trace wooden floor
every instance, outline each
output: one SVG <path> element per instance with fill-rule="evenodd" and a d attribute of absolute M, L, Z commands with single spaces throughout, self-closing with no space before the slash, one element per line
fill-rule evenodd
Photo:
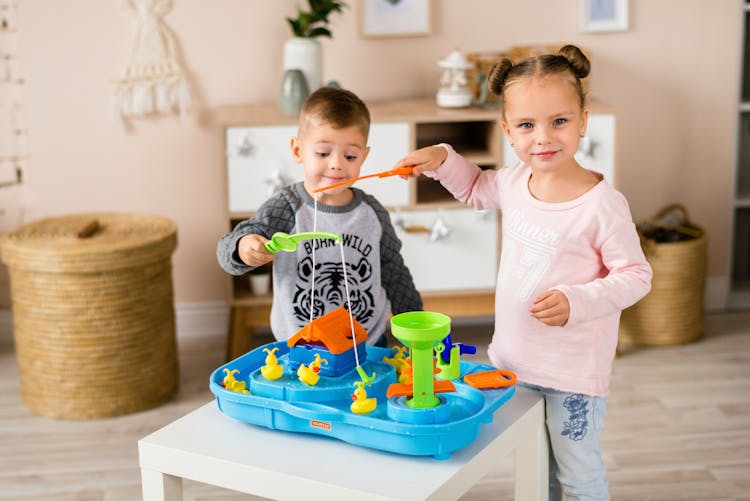
<path fill-rule="evenodd" d="M 631 349 L 616 360 L 603 444 L 613 500 L 750 500 L 750 312 L 707 316 L 707 334 L 696 343 L 676 347 Z M 22 403 L 18 389 L 18 372 L 12 345 L 0 343 L 0 500 L 136 500 L 141 498 L 137 450 L 137 440 L 212 399 L 207 383 L 210 372 L 220 364 L 225 350 L 223 333 L 200 339 L 180 339 L 181 389 L 171 403 L 150 411 L 109 419 L 86 421 L 63 421 L 33 415 Z M 492 472 L 462 498 L 469 501 L 512 499 L 512 457 L 500 457 Z M 185 500 L 244 500 L 256 498 L 185 480 Z M 488 325 L 454 325 L 453 339 L 483 346 L 491 333 Z"/>

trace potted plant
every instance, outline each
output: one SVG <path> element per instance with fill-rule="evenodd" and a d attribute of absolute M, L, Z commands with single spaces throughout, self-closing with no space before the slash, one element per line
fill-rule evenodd
<path fill-rule="evenodd" d="M 284 48 L 284 70 L 297 69 L 301 70 L 305 77 L 310 92 L 313 92 L 322 85 L 322 49 L 318 37 L 333 37 L 329 27 L 329 16 L 335 13 L 341 13 L 346 4 L 337 0 L 308 0 L 308 10 L 303 10 L 297 6 L 297 16 L 286 18 L 294 36 L 286 42 Z"/>

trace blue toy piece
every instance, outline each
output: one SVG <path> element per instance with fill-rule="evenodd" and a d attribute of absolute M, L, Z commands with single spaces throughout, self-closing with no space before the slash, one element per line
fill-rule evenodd
<path fill-rule="evenodd" d="M 450 356 L 452 348 L 455 346 L 459 347 L 459 355 L 470 354 L 476 354 L 476 346 L 472 345 L 467 345 L 463 343 L 452 343 L 451 334 L 448 334 L 442 341 L 445 347 L 444 351 L 442 351 L 441 356 L 444 362 L 450 362 Z"/>

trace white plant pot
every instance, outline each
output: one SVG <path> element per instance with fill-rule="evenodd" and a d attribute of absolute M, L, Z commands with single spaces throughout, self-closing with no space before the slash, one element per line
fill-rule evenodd
<path fill-rule="evenodd" d="M 323 65 L 321 44 L 317 40 L 309 38 L 296 37 L 286 41 L 284 46 L 283 57 L 283 67 L 284 71 L 291 69 L 300 69 L 304 74 L 307 81 L 309 92 L 313 92 L 322 86 L 322 75 Z"/>
<path fill-rule="evenodd" d="M 251 290 L 254 295 L 265 295 L 269 293 L 270 289 L 271 275 L 266 273 L 267 274 L 250 274 L 249 277 L 250 282 Z"/>

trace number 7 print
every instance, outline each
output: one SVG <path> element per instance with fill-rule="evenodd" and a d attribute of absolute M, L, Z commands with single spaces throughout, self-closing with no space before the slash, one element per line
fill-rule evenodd
<path fill-rule="evenodd" d="M 505 261 L 505 266 L 501 266 L 501 272 L 498 286 L 501 290 L 507 287 L 512 276 L 521 279 L 520 284 L 515 293 L 518 299 L 522 301 L 528 300 L 531 294 L 536 288 L 550 264 L 550 256 L 548 252 L 544 252 L 516 241 L 506 241 L 502 252 L 501 261 Z"/>

